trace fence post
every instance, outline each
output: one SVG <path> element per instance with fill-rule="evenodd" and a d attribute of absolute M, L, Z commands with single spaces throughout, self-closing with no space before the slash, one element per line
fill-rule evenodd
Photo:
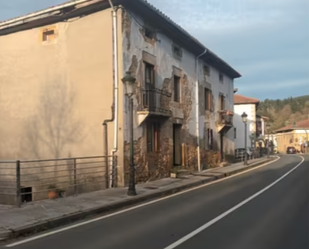
<path fill-rule="evenodd" d="M 107 156 L 105 156 L 105 186 L 107 190 L 109 187 L 110 176 L 109 167 L 109 157 Z"/>
<path fill-rule="evenodd" d="M 117 167 L 118 163 L 117 165 L 117 156 L 113 156 L 112 161 L 113 159 L 113 170 L 112 172 L 113 176 L 112 174 L 113 182 L 113 186 L 111 187 L 115 187 L 113 188 L 117 187 L 117 175 L 118 177 Z"/>
<path fill-rule="evenodd" d="M 21 186 L 20 169 L 20 160 L 17 160 L 16 163 L 16 203 L 17 207 L 21 207 Z"/>
<path fill-rule="evenodd" d="M 76 196 L 77 194 L 77 171 L 76 166 L 77 168 L 76 162 L 76 158 L 73 159 L 73 164 L 74 178 L 74 192 Z"/>

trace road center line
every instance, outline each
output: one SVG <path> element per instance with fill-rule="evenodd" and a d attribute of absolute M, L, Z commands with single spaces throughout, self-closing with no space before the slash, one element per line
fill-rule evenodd
<path fill-rule="evenodd" d="M 146 206 L 177 196 L 183 194 L 214 184 L 230 179 L 249 172 L 266 166 L 275 162 L 279 160 L 281 158 L 277 155 L 277 159 L 266 163 L 261 165 L 239 173 L 223 178 L 192 188 L 183 191 L 164 197 L 145 203 L 135 206 L 119 211 L 106 215 L 96 218 L 82 222 L 69 226 L 64 227 L 50 232 L 45 233 L 35 236 L 13 243 L 7 245 L 4 247 L 10 248 L 8 247 L 13 247 L 43 238 L 49 236 L 69 230 L 85 225 L 102 220 L 108 218 L 127 212 Z"/>
<path fill-rule="evenodd" d="M 177 247 L 193 237 L 209 227 L 222 219 L 226 216 L 233 212 L 260 195 L 275 185 L 286 177 L 299 167 L 305 161 L 304 157 L 300 156 L 303 160 L 299 163 L 293 168 L 285 174 L 272 183 L 253 195 L 241 202 L 225 212 L 210 221 L 206 223 L 202 226 L 195 230 L 190 233 L 172 244 L 164 248 L 165 249 L 173 249 Z"/>

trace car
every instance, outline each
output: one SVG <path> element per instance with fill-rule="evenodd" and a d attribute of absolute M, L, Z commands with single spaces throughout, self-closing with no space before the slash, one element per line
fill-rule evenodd
<path fill-rule="evenodd" d="M 289 147 L 287 147 L 286 153 L 289 154 L 297 154 L 297 151 L 295 147 L 291 146 Z"/>
<path fill-rule="evenodd" d="M 235 150 L 235 159 L 240 159 L 244 160 L 245 154 L 245 148 L 238 148 L 236 149 Z M 252 158 L 253 154 L 253 152 L 251 148 L 247 148 L 247 159 L 248 159 Z"/>

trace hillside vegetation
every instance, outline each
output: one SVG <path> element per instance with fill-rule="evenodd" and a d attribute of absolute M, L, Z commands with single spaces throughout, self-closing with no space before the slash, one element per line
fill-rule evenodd
<path fill-rule="evenodd" d="M 302 120 L 309 118 L 309 95 L 298 97 L 292 97 L 280 100 L 281 99 L 273 100 L 269 99 L 265 99 L 265 101 L 260 102 L 258 110 L 259 115 L 265 116 L 270 118 L 270 130 L 274 130 L 293 123 Z"/>

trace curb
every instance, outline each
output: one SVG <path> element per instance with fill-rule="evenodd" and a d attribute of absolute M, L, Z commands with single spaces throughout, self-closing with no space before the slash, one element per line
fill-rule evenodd
<path fill-rule="evenodd" d="M 270 159 L 265 159 L 259 162 L 254 163 L 247 165 L 247 167 L 242 169 L 236 170 L 232 172 L 226 173 L 224 173 L 224 177 L 230 176 L 235 174 L 243 172 L 256 167 L 263 164 L 270 162 L 274 160 L 274 158 L 268 158 Z"/>
<path fill-rule="evenodd" d="M 100 215 L 118 211 L 122 209 L 127 208 L 134 205 L 160 198 L 180 192 L 184 190 L 192 188 L 211 182 L 215 181 L 219 178 L 212 176 L 207 179 L 198 180 L 194 182 L 180 186 L 154 192 L 150 194 L 142 195 L 134 197 L 128 200 L 119 201 L 111 204 L 99 207 L 89 209 L 78 212 L 73 213 L 56 218 L 40 222 L 26 226 L 15 229 L 11 229 L 6 232 L 0 234 L 0 241 L 3 241 L 31 235 L 45 231 L 51 229 L 62 226 L 88 218 L 92 216 Z M 260 161 L 261 162 L 254 163 L 246 168 L 223 174 L 225 176 L 221 177 L 222 178 L 236 174 L 250 169 L 263 164 L 274 160 L 274 157 L 269 159 Z"/>

